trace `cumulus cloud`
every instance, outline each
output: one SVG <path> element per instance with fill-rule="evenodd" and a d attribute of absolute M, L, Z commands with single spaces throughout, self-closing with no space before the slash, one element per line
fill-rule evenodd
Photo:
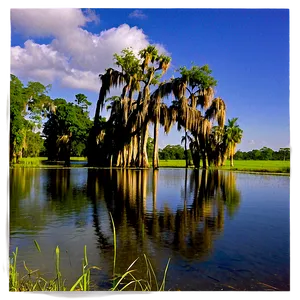
<path fill-rule="evenodd" d="M 132 18 L 142 19 L 146 19 L 148 17 L 141 11 L 143 10 L 135 10 L 129 14 L 129 17 Z"/>
<path fill-rule="evenodd" d="M 132 47 L 135 53 L 149 44 L 148 38 L 141 29 L 124 24 L 101 32 L 98 34 L 91 33 L 83 28 L 89 22 L 96 22 L 100 20 L 92 10 L 83 11 L 79 9 L 12 9 L 11 14 L 12 29 L 32 38 L 50 36 L 53 40 L 48 44 L 39 44 L 30 39 L 24 43 L 24 47 L 16 46 L 11 48 L 11 70 L 15 75 L 25 77 L 31 80 L 41 81 L 45 83 L 51 83 L 56 80 L 66 87 L 85 89 L 98 92 L 100 83 L 98 77 L 99 73 L 103 73 L 106 68 L 113 66 L 113 53 L 119 53 L 123 48 Z M 158 44 L 157 46 L 160 51 L 167 53 L 163 46 Z"/>

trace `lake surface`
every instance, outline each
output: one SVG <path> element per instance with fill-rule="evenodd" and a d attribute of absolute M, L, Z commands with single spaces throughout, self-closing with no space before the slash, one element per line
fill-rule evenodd
<path fill-rule="evenodd" d="M 55 271 L 55 246 L 59 246 L 61 250 L 61 268 L 63 277 L 68 279 L 66 285 L 74 283 L 81 273 L 84 244 L 86 244 L 89 264 L 101 267 L 101 271 L 92 271 L 92 278 L 98 290 L 110 289 L 113 269 L 113 235 L 109 212 L 111 212 L 115 223 L 117 235 L 117 272 L 122 274 L 136 258 L 145 254 L 149 257 L 156 272 L 161 278 L 168 259 L 171 258 L 167 279 L 166 290 L 265 290 L 269 289 L 290 290 L 290 251 L 289 176 L 260 175 L 219 171 L 201 171 L 180 169 L 140 170 L 120 170 L 80 168 L 58 169 L 15 168 L 10 170 L 10 253 L 19 247 L 18 261 L 20 270 L 24 270 L 22 260 L 32 269 L 38 268 L 45 278 Z M 143 260 L 139 259 L 137 267 L 141 273 L 145 272 Z M 38 252 L 34 244 L 34 239 L 38 242 L 43 252 Z"/>

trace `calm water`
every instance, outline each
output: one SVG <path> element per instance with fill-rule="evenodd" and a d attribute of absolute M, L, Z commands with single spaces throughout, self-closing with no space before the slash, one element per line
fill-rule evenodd
<path fill-rule="evenodd" d="M 135 259 L 144 253 L 151 259 L 154 268 L 161 276 L 169 257 L 171 260 L 165 289 L 180 290 L 263 290 L 268 289 L 262 283 L 284 290 L 289 290 L 290 255 L 289 244 L 289 176 L 258 175 L 217 171 L 199 171 L 179 169 L 161 169 L 155 172 L 151 170 L 140 171 L 78 168 L 66 169 L 10 169 L 10 254 L 18 245 L 20 270 L 24 259 L 31 269 L 39 268 L 41 273 L 46 277 L 54 271 L 55 246 L 59 245 L 61 250 L 61 267 L 64 278 L 68 278 L 67 284 L 74 283 L 81 272 L 81 261 L 83 257 L 83 246 L 87 245 L 89 264 L 101 267 L 102 271 L 93 271 L 93 278 L 98 290 L 109 289 L 113 263 L 113 240 L 109 212 L 113 215 L 117 233 L 117 272 L 124 272 Z M 34 239 L 40 244 L 42 254 L 35 249 Z M 140 259 L 139 271 L 145 272 Z"/>

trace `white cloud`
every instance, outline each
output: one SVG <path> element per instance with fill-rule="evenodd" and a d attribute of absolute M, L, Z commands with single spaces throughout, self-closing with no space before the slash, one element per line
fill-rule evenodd
<path fill-rule="evenodd" d="M 252 140 L 250 140 L 249 139 L 248 144 L 253 145 L 255 144 L 255 142 L 252 138 Z"/>
<path fill-rule="evenodd" d="M 98 77 L 99 73 L 103 73 L 107 67 L 113 67 L 113 53 L 119 53 L 123 48 L 132 47 L 135 53 L 149 44 L 148 38 L 141 29 L 124 24 L 101 32 L 98 34 L 94 34 L 82 28 L 88 22 L 100 20 L 90 9 L 84 12 L 79 9 L 12 9 L 12 28 L 26 35 L 38 37 L 49 36 L 54 37 L 50 44 L 37 44 L 32 40 L 28 40 L 24 43 L 24 47 L 16 46 L 11 48 L 11 72 L 18 76 L 32 80 L 42 81 L 44 83 L 51 83 L 56 80 L 66 87 L 86 89 L 98 92 L 100 83 Z M 168 53 L 162 45 L 157 44 L 158 49 L 163 52 Z"/>
<path fill-rule="evenodd" d="M 143 10 L 135 10 L 129 14 L 130 19 L 131 18 L 145 19 L 148 17 L 141 11 Z"/>

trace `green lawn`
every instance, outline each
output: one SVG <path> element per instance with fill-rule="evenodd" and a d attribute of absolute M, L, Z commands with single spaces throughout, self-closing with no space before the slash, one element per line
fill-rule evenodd
<path fill-rule="evenodd" d="M 248 171 L 255 172 L 261 172 L 284 173 L 290 173 L 290 161 L 266 161 L 244 160 L 234 160 L 234 167 L 230 168 L 230 161 L 228 160 L 224 166 L 217 169 L 226 170 Z M 159 167 L 185 167 L 185 160 L 159 160 Z"/>
<path fill-rule="evenodd" d="M 230 168 L 230 163 L 228 160 L 225 165 L 222 169 L 229 170 L 250 171 L 259 172 L 264 172 L 285 173 L 289 173 L 290 171 L 290 161 L 266 161 L 246 160 L 238 160 L 234 161 L 234 167 Z"/>
<path fill-rule="evenodd" d="M 25 158 L 21 158 L 20 161 L 20 165 L 14 164 L 14 166 L 27 167 L 31 167 L 50 166 L 56 166 L 52 164 L 51 163 L 47 164 L 47 157 L 29 157 Z M 71 157 L 71 161 L 85 161 L 88 159 L 85 157 Z"/>
<path fill-rule="evenodd" d="M 290 173 L 290 161 L 266 161 L 244 160 L 235 160 L 233 169 L 230 167 L 230 163 L 228 159 L 225 166 L 217 169 L 226 170 L 246 171 L 253 172 L 260 172 L 283 173 Z M 36 157 L 34 158 L 21 158 L 19 166 L 24 167 L 32 167 L 47 166 L 47 164 L 42 164 L 42 161 L 47 161 L 47 157 Z M 185 160 L 159 160 L 159 167 L 172 167 L 185 168 Z M 88 159 L 84 157 L 71 157 L 71 161 L 85 161 Z"/>

